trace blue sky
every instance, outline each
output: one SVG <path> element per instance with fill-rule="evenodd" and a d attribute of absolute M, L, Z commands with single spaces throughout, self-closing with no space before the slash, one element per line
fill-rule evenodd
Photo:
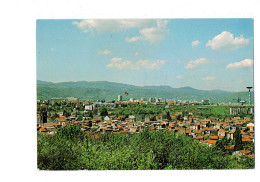
<path fill-rule="evenodd" d="M 151 19 L 125 20 L 114 19 L 112 20 L 37 20 L 36 46 L 37 52 L 37 79 L 45 81 L 59 82 L 68 81 L 107 81 L 138 85 L 168 85 L 175 88 L 189 86 L 197 89 L 208 90 L 217 89 L 231 91 L 246 91 L 246 86 L 253 86 L 253 19 Z"/>

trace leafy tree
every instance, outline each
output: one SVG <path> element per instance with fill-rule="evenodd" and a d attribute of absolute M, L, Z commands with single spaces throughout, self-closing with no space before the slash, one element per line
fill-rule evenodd
<path fill-rule="evenodd" d="M 78 114 L 78 120 L 81 121 L 82 121 L 83 117 L 81 113 L 79 116 Z"/>
<path fill-rule="evenodd" d="M 242 149 L 242 135 L 240 129 L 240 127 L 238 126 L 236 126 L 236 131 L 234 133 L 234 140 L 235 144 L 234 148 L 236 151 Z"/>
<path fill-rule="evenodd" d="M 171 117 L 169 111 L 167 111 L 166 114 L 166 119 L 171 120 Z"/>
<path fill-rule="evenodd" d="M 175 136 L 166 131 L 150 131 L 146 129 L 139 134 L 111 133 L 90 136 L 82 134 L 77 126 L 69 126 L 59 130 L 54 136 L 46 135 L 38 133 L 37 143 L 38 147 L 37 154 L 38 169 L 49 170 L 75 170 L 79 169 L 98 170 L 110 169 L 111 170 L 119 170 L 156 169 L 218 169 L 235 169 L 254 168 L 254 160 L 245 158 L 239 162 L 235 159 L 231 159 L 231 157 L 216 147 L 209 147 L 205 144 L 201 144 L 184 135 Z"/>
<path fill-rule="evenodd" d="M 79 125 L 67 125 L 69 126 L 62 127 L 58 129 L 56 133 L 56 137 L 59 139 L 63 139 L 72 140 L 77 139 L 81 137 L 82 137 L 81 128 Z"/>
<path fill-rule="evenodd" d="M 182 116 L 180 115 L 181 114 L 177 115 L 176 119 L 178 120 L 182 120 Z"/>
<path fill-rule="evenodd" d="M 91 111 L 87 113 L 86 116 L 92 118 L 93 118 L 93 113 Z"/>
<path fill-rule="evenodd" d="M 103 116 L 107 116 L 108 115 L 107 108 L 103 107 L 101 107 L 100 110 L 100 115 Z"/>
<path fill-rule="evenodd" d="M 225 137 L 222 139 L 217 140 L 216 144 L 216 148 L 220 149 L 225 152 L 226 150 L 224 146 L 228 146 L 228 139 Z"/>

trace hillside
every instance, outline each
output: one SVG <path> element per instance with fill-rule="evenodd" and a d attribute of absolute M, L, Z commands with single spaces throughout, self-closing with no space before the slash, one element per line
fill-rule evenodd
<path fill-rule="evenodd" d="M 189 87 L 173 88 L 169 86 L 137 86 L 119 83 L 110 82 L 104 81 L 97 81 L 89 82 L 87 81 L 69 82 L 54 83 L 37 80 L 37 99 L 48 99 L 60 97 L 75 97 L 81 99 L 79 100 L 96 99 L 98 95 L 99 99 L 111 100 L 115 99 L 116 101 L 118 95 L 123 95 L 123 100 L 128 100 L 132 98 L 140 99 L 142 97 L 148 98 L 150 97 L 165 98 L 169 100 L 187 100 L 200 101 L 203 99 L 210 99 L 210 102 L 236 102 L 236 100 L 232 100 L 239 97 L 243 100 L 248 101 L 248 92 L 242 92 L 238 93 L 234 92 L 230 92 L 219 90 L 213 90 L 209 91 L 205 90 L 200 90 Z M 123 94 L 128 91 L 128 95 Z M 253 103 L 253 97 L 252 100 Z"/>

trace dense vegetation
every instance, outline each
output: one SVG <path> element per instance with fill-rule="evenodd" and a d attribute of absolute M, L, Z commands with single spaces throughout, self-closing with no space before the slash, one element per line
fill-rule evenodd
<path fill-rule="evenodd" d="M 209 147 L 204 144 L 200 144 L 187 137 L 182 135 L 176 136 L 166 131 L 151 131 L 145 130 L 144 132 L 137 134 L 115 133 L 99 135 L 87 135 L 80 131 L 80 126 L 70 126 L 60 128 L 54 136 L 38 133 L 37 144 L 38 168 L 42 170 L 121 170 L 168 169 L 243 169 L 254 168 L 254 159 L 250 159 L 246 157 L 239 160 L 230 158 L 232 157 L 216 147 Z"/>
<path fill-rule="evenodd" d="M 118 83 L 108 82 L 104 81 L 90 82 L 85 81 L 77 82 L 67 82 L 57 83 L 45 82 L 38 80 L 37 83 L 37 98 L 42 100 L 60 97 L 63 98 L 70 97 L 74 97 L 78 98 L 82 100 L 94 99 L 96 100 L 98 95 L 100 99 L 112 100 L 114 99 L 116 100 L 118 95 L 122 95 L 125 100 L 132 98 L 140 99 L 142 97 L 147 97 L 145 98 L 153 97 L 170 99 L 179 100 L 188 100 L 197 101 L 201 102 L 202 99 L 210 99 L 211 103 L 222 102 L 238 102 L 235 100 L 239 97 L 243 100 L 248 101 L 248 92 L 240 92 L 240 93 L 217 90 L 208 91 L 204 90 L 198 90 L 190 87 L 174 88 L 167 86 L 137 86 Z M 129 93 L 129 95 L 124 95 L 125 91 Z M 253 104 L 253 98 L 252 96 L 251 101 Z M 251 95 L 253 95 L 253 91 Z"/>

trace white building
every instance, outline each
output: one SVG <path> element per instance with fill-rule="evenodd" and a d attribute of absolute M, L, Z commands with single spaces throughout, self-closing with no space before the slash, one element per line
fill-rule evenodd
<path fill-rule="evenodd" d="M 203 100 L 202 99 L 202 104 L 209 104 L 209 100 L 207 99 Z"/>
<path fill-rule="evenodd" d="M 118 101 L 121 102 L 122 100 L 122 95 L 118 95 Z"/>
<path fill-rule="evenodd" d="M 89 110 L 92 111 L 93 109 L 93 105 L 85 105 L 85 110 Z"/>

